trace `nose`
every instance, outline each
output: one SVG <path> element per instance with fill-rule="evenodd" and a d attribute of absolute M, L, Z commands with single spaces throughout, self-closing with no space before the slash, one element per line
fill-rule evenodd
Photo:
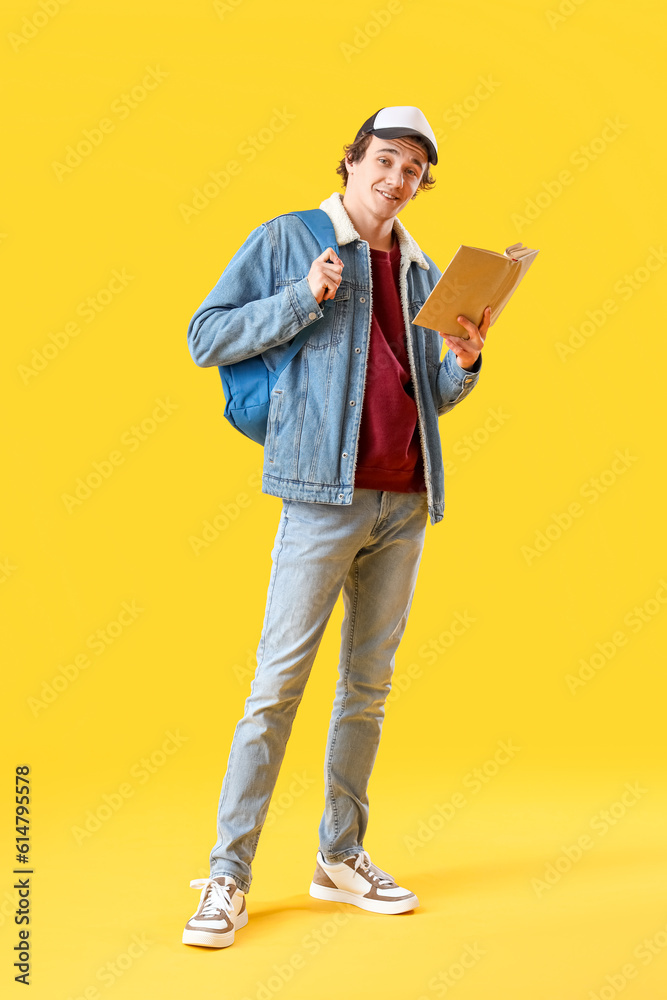
<path fill-rule="evenodd" d="M 394 168 L 390 170 L 386 178 L 387 183 L 389 187 L 401 190 L 403 186 L 403 175 L 401 167 L 394 166 Z"/>

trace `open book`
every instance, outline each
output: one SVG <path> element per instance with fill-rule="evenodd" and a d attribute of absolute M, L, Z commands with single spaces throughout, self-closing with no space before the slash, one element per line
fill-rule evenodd
<path fill-rule="evenodd" d="M 490 325 L 494 323 L 518 286 L 539 251 L 525 247 L 520 242 L 507 248 L 504 254 L 461 245 L 412 323 L 446 334 L 469 339 L 469 335 L 463 326 L 457 322 L 457 315 L 464 315 L 478 325 L 482 322 L 485 306 L 491 306 Z"/>

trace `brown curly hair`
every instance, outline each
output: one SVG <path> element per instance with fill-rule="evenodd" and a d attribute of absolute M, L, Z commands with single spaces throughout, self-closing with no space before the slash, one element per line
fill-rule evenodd
<path fill-rule="evenodd" d="M 352 162 L 362 161 L 372 138 L 372 133 L 363 133 L 359 138 L 349 144 L 344 145 L 344 155 L 335 171 L 342 177 L 343 187 L 346 187 L 349 175 L 346 164 L 346 157 Z M 415 199 L 419 190 L 430 190 L 435 184 L 435 180 L 430 171 L 430 160 L 427 160 L 427 165 L 416 191 L 411 199 Z M 426 142 L 419 136 L 412 135 L 405 137 L 420 145 L 428 155 L 428 148 Z"/>

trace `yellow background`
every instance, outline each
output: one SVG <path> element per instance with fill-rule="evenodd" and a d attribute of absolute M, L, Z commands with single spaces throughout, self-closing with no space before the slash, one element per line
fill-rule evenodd
<path fill-rule="evenodd" d="M 657 2 L 380 0 L 374 5 L 237 0 L 219 4 L 91 3 L 10 2 L 3 13 L 5 150 L 0 250 L 5 276 L 2 568 L 0 598 L 5 616 L 0 977 L 12 995 L 24 995 L 13 981 L 13 773 L 19 763 L 31 766 L 33 998 L 227 997 L 236 1000 L 349 997 L 572 1000 L 616 996 L 658 1000 L 667 996 L 664 650 L 667 566 L 664 528 L 664 240 L 664 7 Z M 413 610 L 401 648 L 372 785 L 367 848 L 374 860 L 416 891 L 422 904 L 411 916 L 387 918 L 309 899 L 322 799 L 322 758 L 335 681 L 341 608 L 333 616 L 300 708 L 254 868 L 249 925 L 225 952 L 185 948 L 179 936 L 198 899 L 188 880 L 207 875 L 217 801 L 233 729 L 249 689 L 281 502 L 256 488 L 262 451 L 226 424 L 218 371 L 197 369 L 185 345 L 188 320 L 253 227 L 281 212 L 315 207 L 340 185 L 334 168 L 362 122 L 381 106 L 418 104 L 440 137 L 436 187 L 409 205 L 400 219 L 442 269 L 461 243 L 499 250 L 520 240 L 541 252 L 514 299 L 488 334 L 481 380 L 470 398 L 440 422 L 448 473 L 445 522 L 429 527 Z M 182 207 L 232 159 L 242 167 L 188 222 Z M 54 166 L 106 117 L 112 126 L 68 172 Z M 113 453 L 111 472 L 74 507 L 65 498 Z M 192 538 L 224 510 L 217 537 L 195 554 Z M 518 748 L 503 766 L 491 763 L 501 740 Z M 127 275 L 115 294 L 104 293 L 115 271 Z M 104 820 L 85 836 L 85 819 L 99 810 Z M 457 637 L 449 629 L 457 613 L 470 623 Z M 84 302 L 91 296 L 103 307 L 88 321 Z M 446 807 L 456 793 L 466 800 L 449 819 Z M 590 659 L 589 680 L 567 686 Z M 252 161 L 244 142 L 264 136 Z M 285 126 L 266 131 L 278 108 Z M 99 652 L 98 629 L 113 639 Z"/>

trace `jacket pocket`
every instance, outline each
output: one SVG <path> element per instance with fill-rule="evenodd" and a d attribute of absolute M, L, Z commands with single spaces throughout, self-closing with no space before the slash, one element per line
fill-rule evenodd
<path fill-rule="evenodd" d="M 351 293 L 349 282 L 341 281 L 333 300 L 326 300 L 321 304 L 325 315 L 312 326 L 312 331 L 305 344 L 309 350 L 321 350 L 338 344 L 343 338 L 347 328 L 350 324 L 349 314 Z"/>
<path fill-rule="evenodd" d="M 280 417 L 283 395 L 283 390 L 274 389 L 271 394 L 269 407 L 265 445 L 266 457 L 269 463 L 273 463 L 275 458 L 276 445 L 280 427 Z"/>

